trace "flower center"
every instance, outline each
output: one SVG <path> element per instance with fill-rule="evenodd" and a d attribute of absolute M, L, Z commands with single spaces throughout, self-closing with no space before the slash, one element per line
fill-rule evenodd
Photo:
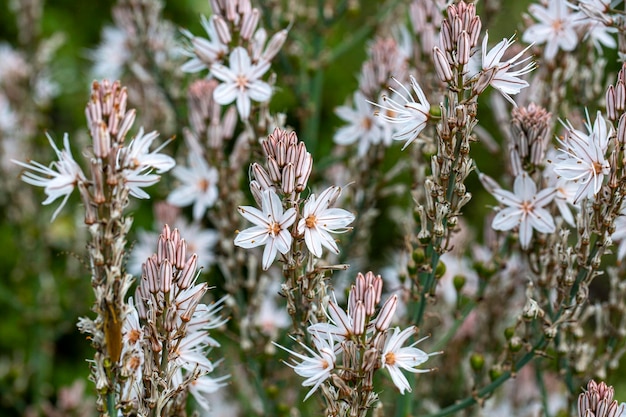
<path fill-rule="evenodd" d="M 385 363 L 391 366 L 393 366 L 396 362 L 396 357 L 394 353 L 392 352 L 388 352 L 385 356 Z"/>
<path fill-rule="evenodd" d="M 206 192 L 209 186 L 209 181 L 205 179 L 202 179 L 198 181 L 198 185 L 201 191 Z"/>
<path fill-rule="evenodd" d="M 317 220 L 315 216 L 313 215 L 309 215 L 305 220 L 305 224 L 307 228 L 313 228 L 316 226 Z"/>
<path fill-rule="evenodd" d="M 280 224 L 279 224 L 275 222 L 271 222 L 268 227 L 268 233 L 274 237 L 280 233 L 281 229 Z"/>
<path fill-rule="evenodd" d="M 329 364 L 327 360 L 323 359 L 322 358 L 321 365 L 322 369 L 327 369 L 329 366 Z"/>
<path fill-rule="evenodd" d="M 128 341 L 132 344 L 135 344 L 140 339 L 141 333 L 140 331 L 136 329 L 131 329 L 127 334 Z"/>
<path fill-rule="evenodd" d="M 533 211 L 533 206 L 532 202 L 528 201 L 523 201 L 521 204 L 521 210 L 525 213 L 523 214 L 527 214 Z"/>
<path fill-rule="evenodd" d="M 371 119 L 372 118 L 366 117 L 362 119 L 362 125 L 365 130 L 370 130 L 372 127 L 373 123 Z"/>
<path fill-rule="evenodd" d="M 597 161 L 594 161 L 592 165 L 595 174 L 602 174 L 603 170 L 603 165 Z"/>
<path fill-rule="evenodd" d="M 238 75 L 236 79 L 235 83 L 240 90 L 243 90 L 247 88 L 248 84 L 248 80 L 246 76 L 244 75 Z"/>

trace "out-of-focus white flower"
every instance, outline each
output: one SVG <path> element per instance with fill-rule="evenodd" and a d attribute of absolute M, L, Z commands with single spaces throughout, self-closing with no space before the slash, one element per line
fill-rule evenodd
<path fill-rule="evenodd" d="M 296 212 L 294 208 L 290 208 L 284 212 L 280 199 L 273 189 L 266 189 L 262 195 L 262 205 L 261 210 L 250 206 L 240 206 L 239 211 L 243 217 L 256 225 L 238 233 L 233 244 L 247 249 L 263 245 L 266 245 L 263 254 L 262 266 L 265 271 L 270 267 L 278 252 L 284 254 L 289 251 L 292 241 L 291 233 L 287 229 L 295 222 L 296 216 Z"/>
<path fill-rule="evenodd" d="M 311 355 L 310 357 L 296 352 L 275 343 L 276 346 L 288 352 L 297 358 L 301 360 L 301 363 L 295 360 L 291 363 L 284 362 L 289 366 L 292 367 L 297 374 L 303 377 L 308 378 L 301 384 L 304 386 L 314 386 L 307 394 L 304 399 L 306 401 L 319 387 L 323 382 L 331 376 L 331 373 L 335 366 L 336 358 L 333 340 L 331 336 L 323 333 L 313 332 L 312 337 L 317 352 L 300 342 L 298 343 Z"/>
<path fill-rule="evenodd" d="M 150 169 L 146 168 L 133 170 L 129 169 L 123 170 L 124 184 L 129 190 L 129 194 L 134 197 L 142 199 L 149 199 L 150 195 L 142 189 L 155 184 L 160 180 L 160 176 L 156 174 L 150 174 Z"/>
<path fill-rule="evenodd" d="M 171 192 L 166 201 L 174 206 L 183 207 L 193 204 L 193 216 L 194 220 L 199 220 L 203 218 L 207 209 L 213 207 L 218 197 L 217 180 L 218 182 L 218 171 L 209 165 L 201 154 L 191 153 L 188 156 L 189 167 L 177 166 L 172 173 L 181 183 L 178 187 Z"/>
<path fill-rule="evenodd" d="M 529 8 L 529 13 L 539 21 L 528 28 L 524 33 L 522 39 L 526 43 L 545 44 L 544 53 L 544 58 L 548 61 L 552 61 L 555 57 L 559 49 L 566 51 L 571 51 L 578 45 L 578 36 L 576 32 L 576 17 L 571 11 L 566 0 L 550 0 L 547 7 L 537 4 L 532 4 Z"/>
<path fill-rule="evenodd" d="M 42 204 L 46 205 L 50 204 L 60 197 L 64 197 L 58 208 L 54 211 L 51 222 L 54 220 L 67 201 L 75 186 L 80 182 L 86 182 L 87 180 L 82 170 L 71 154 L 68 135 L 66 133 L 63 140 L 64 146 L 64 150 L 59 150 L 50 136 L 48 135 L 49 142 L 57 155 L 58 160 L 51 163 L 49 167 L 35 161 L 31 161 L 27 163 L 14 160 L 11 161 L 29 170 L 24 172 L 21 177 L 23 181 L 34 186 L 43 187 L 47 198 Z"/>
<path fill-rule="evenodd" d="M 215 378 L 211 377 L 207 375 L 203 375 L 192 381 L 189 386 L 189 391 L 200 406 L 205 410 L 209 410 L 212 408 L 208 395 L 216 392 L 221 388 L 227 385 L 225 382 L 231 375 L 227 375 Z"/>
<path fill-rule="evenodd" d="M 595 122 L 592 127 L 588 115 L 586 125 L 589 135 L 573 128 L 569 121 L 565 126 L 567 130 L 566 138 L 558 141 L 561 146 L 558 150 L 566 156 L 554 164 L 554 172 L 565 179 L 577 183 L 578 187 L 573 203 L 577 204 L 584 198 L 591 198 L 598 193 L 603 183 L 604 176 L 610 174 L 610 166 L 605 157 L 608 146 L 608 140 L 611 134 L 606 122 L 598 110 Z"/>
<path fill-rule="evenodd" d="M 412 326 L 402 331 L 397 327 L 393 329 L 385 344 L 382 354 L 382 367 L 388 370 L 393 382 L 403 395 L 406 391 L 411 392 L 411 388 L 407 378 L 403 375 L 402 370 L 408 371 L 412 373 L 423 373 L 430 372 L 430 369 L 418 369 L 416 367 L 426 362 L 430 356 L 440 354 L 440 352 L 436 352 L 428 354 L 419 349 L 414 347 L 426 338 L 420 339 L 408 346 L 402 347 L 409 337 L 416 333 L 416 328 Z"/>
<path fill-rule="evenodd" d="M 510 59 L 502 62 L 502 59 L 506 51 L 514 42 L 513 37 L 508 39 L 504 39 L 487 52 L 488 34 L 486 34 L 482 44 L 482 67 L 484 72 L 493 71 L 491 78 L 490 85 L 499 91 L 512 104 L 516 105 L 511 96 L 519 93 L 522 88 L 528 87 L 528 82 L 519 78 L 535 69 L 535 63 L 531 62 L 525 63 L 531 58 L 530 56 L 520 60 L 521 56 L 531 47 L 529 46 Z M 516 70 L 512 70 L 513 67 L 526 63 L 523 68 Z"/>
<path fill-rule="evenodd" d="M 337 116 L 349 124 L 338 129 L 333 138 L 335 143 L 342 145 L 350 145 L 358 141 L 358 156 L 364 156 L 372 145 L 376 145 L 382 143 L 388 146 L 391 139 L 391 127 L 379 117 L 374 117 L 374 108 L 360 91 L 355 91 L 353 98 L 353 102 L 354 108 L 349 106 L 341 106 L 335 109 Z"/>
<path fill-rule="evenodd" d="M 253 65 L 247 51 L 242 47 L 236 47 L 229 56 L 229 67 L 218 63 L 211 65 L 211 72 L 214 77 L 223 82 L 214 90 L 214 100 L 221 105 L 226 105 L 231 103 L 236 100 L 236 106 L 241 119 L 247 119 L 250 114 L 251 100 L 258 102 L 265 102 L 270 99 L 272 92 L 271 88 L 268 83 L 259 79 L 270 67 L 269 61 L 261 61 Z"/>
<path fill-rule="evenodd" d="M 413 142 L 418 139 L 418 136 L 425 127 L 430 116 L 430 105 L 423 91 L 413 76 L 410 76 L 411 87 L 417 98 L 401 83 L 394 78 L 404 92 L 404 94 L 395 89 L 390 87 L 390 90 L 395 93 L 398 99 L 383 96 L 383 104 L 371 103 L 385 111 L 376 113 L 383 120 L 394 125 L 393 139 L 407 141 L 402 149 L 404 149 Z M 401 98 L 403 102 L 399 102 Z"/>
<path fill-rule="evenodd" d="M 556 174 L 554 168 L 557 163 L 566 159 L 563 154 L 553 149 L 549 149 L 546 155 L 546 159 L 552 162 L 547 164 L 543 174 L 543 176 L 547 181 L 547 186 L 555 189 L 555 194 L 554 201 L 563 219 L 571 226 L 575 226 L 575 220 L 569 205 L 574 205 L 574 198 L 578 189 L 578 184 L 572 181 L 570 181 Z"/>
<path fill-rule="evenodd" d="M 496 230 L 505 231 L 518 227 L 520 244 L 523 249 L 527 249 L 531 241 L 533 228 L 542 233 L 552 233 L 555 229 L 555 224 L 550 212 L 543 207 L 551 202 L 555 195 L 555 190 L 551 188 L 546 188 L 537 193 L 536 185 L 527 173 L 523 172 L 515 178 L 513 193 L 504 189 L 487 187 L 488 191 L 502 204 L 506 207 L 498 211 L 492 222 L 492 228 Z M 489 180 L 494 181 L 483 174 L 479 174 L 484 185 Z"/>
<path fill-rule="evenodd" d="M 224 57 L 228 52 L 228 46 L 222 43 L 216 31 L 214 21 L 201 15 L 201 24 L 208 36 L 208 39 L 195 36 L 190 32 L 186 30 L 182 30 L 183 35 L 191 40 L 192 51 L 183 50 L 183 54 L 191 58 L 181 68 L 182 71 L 191 73 L 198 72 L 204 69 L 210 69 L 211 65 L 215 63 L 221 63 Z"/>
<path fill-rule="evenodd" d="M 340 233 L 351 229 L 346 227 L 354 220 L 355 216 L 346 210 L 339 208 L 330 208 L 331 203 L 336 200 L 341 192 L 341 187 L 331 186 L 325 190 L 316 198 L 315 194 L 311 195 L 305 204 L 302 215 L 297 227 L 298 234 L 304 234 L 305 243 L 310 252 L 319 259 L 322 255 L 322 245 L 337 255 L 339 250 L 334 239 L 329 233 Z"/>
<path fill-rule="evenodd" d="M 102 40 L 96 49 L 88 52 L 88 56 L 94 63 L 91 71 L 92 75 L 95 79 L 105 79 L 116 80 L 120 79 L 125 65 L 129 62 L 131 55 L 128 45 L 128 41 L 126 33 L 117 27 L 109 26 L 103 28 L 102 33 Z"/>
<path fill-rule="evenodd" d="M 159 135 L 158 131 L 153 131 L 147 134 L 144 134 L 143 126 L 127 147 L 122 148 L 121 156 L 123 159 L 120 164 L 123 168 L 136 169 L 153 168 L 160 174 L 168 171 L 175 167 L 176 163 L 173 158 L 160 152 L 170 141 L 166 141 L 157 148 L 151 152 L 149 149 L 153 142 Z"/>

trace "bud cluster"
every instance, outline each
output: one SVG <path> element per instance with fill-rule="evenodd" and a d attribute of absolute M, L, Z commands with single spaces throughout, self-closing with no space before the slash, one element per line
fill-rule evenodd
<path fill-rule="evenodd" d="M 326 308 L 327 322 L 321 322 L 308 326 L 307 331 L 319 353 L 310 358 L 278 345 L 303 361 L 289 364 L 298 375 L 311 377 L 303 385 L 314 385 L 313 389 L 307 394 L 307 398 L 320 386 L 327 405 L 327 415 L 344 415 L 365 416 L 377 401 L 378 396 L 373 387 L 373 377 L 376 371 L 383 368 L 388 371 L 393 382 L 401 393 L 412 390 L 408 381 L 402 373 L 401 368 L 414 372 L 428 372 L 428 370 L 415 368 L 427 361 L 429 357 L 438 353 L 427 354 L 414 347 L 420 340 L 405 347 L 401 346 L 418 331 L 413 325 L 402 331 L 398 328 L 390 328 L 398 302 L 398 295 L 392 295 L 380 306 L 383 282 L 381 276 L 369 272 L 364 275 L 359 273 L 349 292 L 347 312 L 340 308 L 336 301 L 329 301 Z M 323 371 L 313 375 L 308 371 L 312 366 L 321 364 Z M 315 352 L 304 344 L 300 343 L 309 352 Z"/>
<path fill-rule="evenodd" d="M 198 283 L 197 254 L 187 254 L 187 245 L 177 229 L 172 230 L 165 224 L 157 243 L 157 251 L 144 263 L 141 280 L 135 292 L 135 306 L 124 320 L 124 332 L 125 350 L 122 356 L 122 368 L 132 370 L 130 376 L 140 383 L 127 385 L 123 393 L 123 407 L 125 415 L 137 412 L 141 414 L 157 410 L 154 415 L 185 415 L 186 398 L 190 392 L 204 408 L 208 408 L 208 404 L 202 393 L 213 392 L 220 388 L 227 377 L 213 378 L 207 375 L 214 370 L 214 364 L 206 357 L 209 350 L 220 344 L 209 335 L 209 330 L 222 326 L 227 320 L 219 317 L 224 298 L 209 306 L 200 302 L 208 289 L 207 283 Z"/>
<path fill-rule="evenodd" d="M 250 188 L 257 203 L 261 203 L 261 193 L 265 190 L 272 188 L 292 198 L 306 189 L 307 183 L 312 170 L 313 161 L 311 155 L 307 150 L 304 142 L 298 140 L 296 133 L 276 128 L 267 138 L 261 142 L 266 159 L 266 168 L 257 163 L 252 163 L 251 168 L 254 179 L 250 182 Z"/>
<path fill-rule="evenodd" d="M 534 168 L 543 164 L 550 138 L 551 118 L 553 116 L 542 107 L 532 103 L 525 107 L 516 107 L 512 108 L 511 133 L 512 140 L 509 144 L 509 154 L 512 171 L 513 176 L 517 176 L 523 171 L 532 172 Z"/>
<path fill-rule="evenodd" d="M 625 411 L 626 407 L 623 403 L 620 405 L 617 400 L 613 400 L 614 392 L 614 388 L 608 385 L 604 382 L 597 383 L 593 380 L 590 380 L 587 385 L 587 389 L 578 396 L 578 417 L 614 417 L 622 415 Z"/>

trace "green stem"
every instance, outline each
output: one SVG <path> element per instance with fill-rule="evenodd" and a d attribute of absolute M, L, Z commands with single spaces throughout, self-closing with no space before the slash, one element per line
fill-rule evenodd
<path fill-rule="evenodd" d="M 513 376 L 513 371 L 505 371 L 502 375 L 486 386 L 481 389 L 473 395 L 462 400 L 435 413 L 427 415 L 427 417 L 441 417 L 451 415 L 472 405 L 477 404 L 478 400 L 486 397 L 490 394 L 497 388 Z M 514 371 L 519 370 L 534 358 L 535 351 L 543 349 L 548 343 L 548 342 L 543 335 L 539 342 L 517 362 L 516 361 Z"/>

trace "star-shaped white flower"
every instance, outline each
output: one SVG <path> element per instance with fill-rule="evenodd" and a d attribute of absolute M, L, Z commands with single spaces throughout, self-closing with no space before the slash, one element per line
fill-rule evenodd
<path fill-rule="evenodd" d="M 394 78 L 394 81 L 400 85 L 405 94 L 402 94 L 395 89 L 390 87 L 390 89 L 396 96 L 401 98 L 403 102 L 397 101 L 393 98 L 387 96 L 383 96 L 383 100 L 384 104 L 370 103 L 385 110 L 376 114 L 388 123 L 397 124 L 394 129 L 393 139 L 407 141 L 402 149 L 404 149 L 409 145 L 416 140 L 421 132 L 425 127 L 430 116 L 430 105 L 423 91 L 413 76 L 411 76 L 410 81 L 413 91 L 418 98 L 414 98 L 413 95 L 404 85 Z"/>
<path fill-rule="evenodd" d="M 75 186 L 80 182 L 86 182 L 87 180 L 79 165 L 74 159 L 72 155 L 69 143 L 69 138 L 66 133 L 63 140 L 65 149 L 59 150 L 51 137 L 47 136 L 49 141 L 59 160 L 51 163 L 49 167 L 35 161 L 30 161 L 26 163 L 14 160 L 11 161 L 31 171 L 26 171 L 22 174 L 21 179 L 28 184 L 44 188 L 44 191 L 47 197 L 42 203 L 44 206 L 50 204 L 60 197 L 64 197 L 58 208 L 54 212 L 51 221 L 54 220 L 67 201 Z"/>
<path fill-rule="evenodd" d="M 292 367 L 297 374 L 303 377 L 308 378 L 301 384 L 304 386 L 314 386 L 307 394 L 304 399 L 306 401 L 319 387 L 323 382 L 331 376 L 331 373 L 335 366 L 336 358 L 333 340 L 330 335 L 317 332 L 312 332 L 312 338 L 317 352 L 300 342 L 299 343 L 312 357 L 301 354 L 286 348 L 273 342 L 277 346 L 301 360 L 301 362 L 293 361 L 293 363 L 285 363 L 289 366 Z"/>
<path fill-rule="evenodd" d="M 218 171 L 207 163 L 203 156 L 197 153 L 190 153 L 188 157 L 189 167 L 177 166 L 172 173 L 181 183 L 178 187 L 171 192 L 167 199 L 170 204 L 180 207 L 184 207 L 193 204 L 193 216 L 194 220 L 200 220 L 205 214 L 207 209 L 212 207 L 217 200 L 218 196 L 217 182 L 218 180 Z"/>
<path fill-rule="evenodd" d="M 336 115 L 348 124 L 338 129 L 333 138 L 334 142 L 340 145 L 350 145 L 358 141 L 358 156 L 364 156 L 372 145 L 376 145 L 380 143 L 388 145 L 391 140 L 391 132 L 390 125 L 386 123 L 380 118 L 374 116 L 374 110 L 372 106 L 360 91 L 355 91 L 353 98 L 353 106 L 341 106 L 335 109 Z"/>
<path fill-rule="evenodd" d="M 155 150 L 151 151 L 149 149 L 153 142 L 159 135 L 158 131 L 153 131 L 145 135 L 143 126 L 127 147 L 121 149 L 119 157 L 121 157 L 120 166 L 129 169 L 136 169 L 153 168 L 160 174 L 171 170 L 176 164 L 173 158 L 160 152 L 170 141 L 166 141 Z"/>
<path fill-rule="evenodd" d="M 576 31 L 577 24 L 575 15 L 571 12 L 566 0 L 549 0 L 547 8 L 538 4 L 531 4 L 529 11 L 539 22 L 531 26 L 525 31 L 522 40 L 527 43 L 545 44 L 544 57 L 547 61 L 552 61 L 560 48 L 565 51 L 571 51 L 577 46 L 578 38 Z"/>
<path fill-rule="evenodd" d="M 440 354 L 440 352 L 436 352 L 428 354 L 414 346 L 424 340 L 425 338 L 420 339 L 408 346 L 402 347 L 408 338 L 416 333 L 416 328 L 412 326 L 402 331 L 397 327 L 393 329 L 393 333 L 389 336 L 385 344 L 381 357 L 382 367 L 388 370 L 393 382 L 402 394 L 406 391 L 411 392 L 411 388 L 407 378 L 403 375 L 402 370 L 403 369 L 412 373 L 423 373 L 430 372 L 430 369 L 418 369 L 416 367 L 426 362 L 430 356 Z"/>
<path fill-rule="evenodd" d="M 236 106 L 241 119 L 247 119 L 250 114 L 251 100 L 258 102 L 265 102 L 270 99 L 272 92 L 271 88 L 268 83 L 259 79 L 270 67 L 269 62 L 263 60 L 253 65 L 247 51 L 242 47 L 236 47 L 229 56 L 229 63 L 230 67 L 216 63 L 211 66 L 211 72 L 214 77 L 223 82 L 214 91 L 214 100 L 221 105 L 226 105 L 231 103 L 236 100 Z"/>
<path fill-rule="evenodd" d="M 500 188 L 488 189 L 495 198 L 507 207 L 500 209 L 492 222 L 492 228 L 496 230 L 505 231 L 518 227 L 520 244 L 523 249 L 527 249 L 531 241 L 533 228 L 542 233 L 551 233 L 555 231 L 555 224 L 550 212 L 543 207 L 551 202 L 555 196 L 554 188 L 546 188 L 537 193 L 536 185 L 530 177 L 525 172 L 516 177 L 514 183 L 514 193 Z M 485 175 L 481 173 L 481 181 L 486 182 Z"/>
<path fill-rule="evenodd" d="M 501 62 L 506 51 L 514 42 L 513 37 L 508 39 L 504 39 L 487 52 L 488 34 L 486 34 L 482 44 L 482 67 L 484 71 L 494 71 L 490 85 L 499 91 L 512 104 L 516 105 L 511 96 L 519 93 L 522 88 L 528 87 L 528 82 L 519 78 L 535 69 L 535 62 L 527 62 L 531 56 L 519 60 L 522 56 L 530 47 L 530 45 L 513 57 L 503 62 Z M 512 70 L 512 68 L 526 62 L 526 64 L 523 68 L 516 70 Z"/>
<path fill-rule="evenodd" d="M 355 216 L 346 210 L 339 208 L 330 208 L 331 202 L 335 201 L 341 192 L 341 187 L 331 186 L 325 190 L 317 197 L 313 193 L 309 198 L 305 204 L 302 215 L 302 217 L 298 223 L 297 230 L 299 234 L 304 234 L 305 243 L 310 252 L 319 259 L 322 255 L 322 245 L 332 252 L 338 254 L 339 250 L 334 239 L 329 233 L 340 233 L 349 230 L 347 226 L 354 220 Z"/>
<path fill-rule="evenodd" d="M 573 128 L 569 122 L 565 126 L 567 130 L 566 140 L 558 140 L 561 146 L 560 150 L 566 157 L 555 163 L 554 169 L 555 173 L 565 179 L 579 184 L 573 203 L 577 204 L 584 198 L 595 196 L 600 190 L 603 183 L 604 176 L 610 174 L 610 165 L 605 157 L 608 147 L 608 141 L 612 131 L 607 128 L 607 124 L 599 111 L 592 127 L 588 116 L 585 125 L 589 134 L 584 133 Z"/>
<path fill-rule="evenodd" d="M 266 270 L 270 267 L 278 252 L 284 254 L 288 252 L 291 246 L 292 240 L 292 236 L 288 228 L 295 222 L 296 216 L 296 212 L 294 208 L 283 211 L 282 203 L 280 199 L 273 189 L 266 189 L 262 195 L 262 205 L 261 210 L 250 206 L 240 206 L 239 211 L 243 217 L 256 225 L 238 233 L 233 244 L 247 249 L 263 245 L 265 245 L 262 262 L 263 269 Z"/>

